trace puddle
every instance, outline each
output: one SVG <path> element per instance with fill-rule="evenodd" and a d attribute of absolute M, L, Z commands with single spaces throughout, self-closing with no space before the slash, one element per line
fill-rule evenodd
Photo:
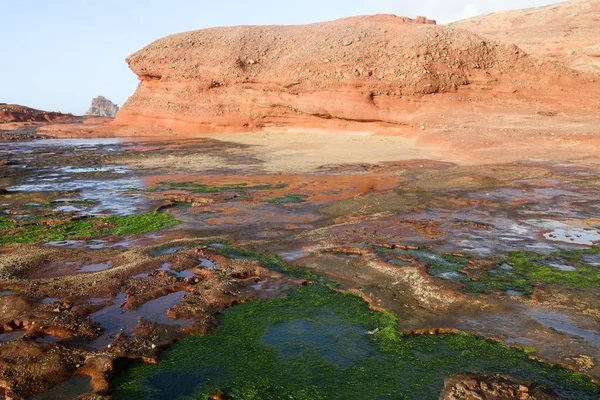
<path fill-rule="evenodd" d="M 78 248 L 101 249 L 106 247 L 110 247 L 112 246 L 107 246 L 105 241 L 96 239 L 94 240 L 71 240 L 53 241 L 47 242 L 42 245 L 46 246 L 55 247 Z"/>
<path fill-rule="evenodd" d="M 0 296 L 7 296 L 12 294 L 16 292 L 12 290 L 0 290 Z"/>
<path fill-rule="evenodd" d="M 37 337 L 35 340 L 36 342 L 41 343 L 53 343 L 61 341 L 63 339 L 58 337 L 50 335 L 46 335 L 46 336 Z"/>
<path fill-rule="evenodd" d="M 520 296 L 520 297 L 524 296 L 524 293 L 519 291 L 513 290 L 506 290 L 504 293 L 505 295 L 510 296 Z"/>
<path fill-rule="evenodd" d="M 219 264 L 213 261 L 206 258 L 199 257 L 199 259 L 198 259 L 200 263 L 199 266 L 202 267 L 210 269 L 221 266 Z"/>
<path fill-rule="evenodd" d="M 333 313 L 324 312 L 318 314 L 310 320 L 293 320 L 271 326 L 260 340 L 261 343 L 277 350 L 283 360 L 288 360 L 305 355 L 307 353 L 316 353 L 338 367 L 344 369 L 351 367 L 364 358 L 378 353 L 374 345 L 368 341 L 364 330 L 357 326 L 348 324 L 340 319 Z"/>
<path fill-rule="evenodd" d="M 36 394 L 30 397 L 29 400 L 69 400 L 77 398 L 82 395 L 93 391 L 91 383 L 91 377 L 83 375 L 79 375 L 73 377 L 67 381 L 56 386 L 47 392 Z"/>
<path fill-rule="evenodd" d="M 0 334 L 0 343 L 2 343 L 14 340 L 19 338 L 25 334 L 25 331 L 21 330 L 16 330 L 9 332 Z"/>
<path fill-rule="evenodd" d="M 544 325 L 562 334 L 582 339 L 597 346 L 600 346 L 600 335 L 588 330 L 575 326 L 571 320 L 568 317 L 558 314 L 539 312 L 530 312 L 532 318 Z"/>
<path fill-rule="evenodd" d="M 361 256 L 360 255 L 348 253 L 338 252 L 332 252 L 334 253 L 329 253 L 341 258 L 356 259 L 357 259 Z"/>
<path fill-rule="evenodd" d="M 562 271 L 570 272 L 572 271 L 576 271 L 576 268 L 572 266 L 556 263 L 544 263 L 544 265 L 548 266 L 555 269 Z"/>
<path fill-rule="evenodd" d="M 310 253 L 306 250 L 302 249 L 300 250 L 276 253 L 278 256 L 287 261 L 294 261 L 309 255 Z"/>
<path fill-rule="evenodd" d="M 111 267 L 111 262 L 103 262 L 105 263 L 100 263 L 90 264 L 83 266 L 79 269 L 76 271 L 81 273 L 86 272 L 96 272 L 105 270 Z"/>
<path fill-rule="evenodd" d="M 43 304 L 47 304 L 56 302 L 60 299 L 56 298 L 45 298 L 40 302 Z"/>
<path fill-rule="evenodd" d="M 171 263 L 163 263 L 161 267 L 154 271 L 166 271 L 170 273 L 175 275 L 180 278 L 194 277 L 198 276 L 192 272 L 188 270 L 178 271 L 171 269 L 172 265 Z M 145 278 L 150 277 L 151 273 L 142 273 L 133 276 L 130 278 L 137 279 Z"/>
<path fill-rule="evenodd" d="M 449 271 L 451 272 L 444 272 L 438 273 L 433 275 L 445 280 L 459 280 L 464 279 L 468 276 L 459 272 L 453 271 Z"/>
<path fill-rule="evenodd" d="M 132 279 L 137 279 L 148 278 L 150 275 L 150 273 L 142 273 L 135 275 L 131 276 Z"/>
<path fill-rule="evenodd" d="M 393 265 L 398 266 L 404 267 L 412 265 L 409 262 L 395 258 L 386 258 L 386 262 L 387 262 Z"/>
<path fill-rule="evenodd" d="M 397 255 L 410 257 L 428 265 L 427 268 L 427 272 L 431 275 L 446 280 L 462 280 L 467 278 L 468 276 L 458 271 L 465 266 L 461 264 L 451 262 L 447 260 L 441 255 L 428 250 L 409 250 L 395 249 L 391 252 Z"/>
<path fill-rule="evenodd" d="M 90 298 L 89 297 L 88 302 L 93 303 L 100 303 L 108 301 L 112 301 L 112 299 L 108 298 Z"/>
<path fill-rule="evenodd" d="M 175 253 L 180 250 L 186 249 L 192 247 L 192 245 L 179 245 L 177 246 L 159 247 L 149 252 L 149 255 L 153 257 L 157 257 L 167 255 L 171 255 Z"/>
<path fill-rule="evenodd" d="M 150 322 L 167 325 L 176 326 L 183 326 L 188 324 L 194 320 L 177 320 L 167 317 L 166 312 L 180 302 L 188 292 L 184 291 L 180 291 L 146 302 L 135 311 L 125 311 L 120 307 L 126 300 L 128 296 L 124 293 L 119 293 L 111 306 L 105 307 L 98 311 L 90 315 L 92 321 L 100 323 L 104 330 L 103 334 L 98 338 L 89 343 L 89 347 L 96 349 L 102 348 L 110 344 L 116 335 L 121 332 L 128 333 L 138 326 L 138 318 L 142 318 Z"/>
<path fill-rule="evenodd" d="M 583 262 L 592 266 L 600 266 L 600 253 L 596 253 L 598 254 L 592 254 L 585 255 L 581 258 Z"/>
<path fill-rule="evenodd" d="M 196 277 L 197 275 L 187 270 L 184 270 L 180 272 L 175 270 L 171 269 L 172 264 L 170 263 L 163 263 L 162 266 L 156 271 L 167 271 L 175 275 L 180 278 L 184 278 L 189 277 L 191 276 Z"/>
<path fill-rule="evenodd" d="M 600 242 L 600 232 L 598 229 L 587 227 L 580 227 L 572 226 L 558 221 L 544 220 L 527 220 L 526 223 L 535 227 L 551 231 L 544 234 L 544 238 L 550 241 L 554 241 L 574 244 L 590 246 Z"/>

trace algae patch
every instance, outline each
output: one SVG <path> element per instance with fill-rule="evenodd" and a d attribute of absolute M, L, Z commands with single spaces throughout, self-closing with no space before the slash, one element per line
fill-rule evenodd
<path fill-rule="evenodd" d="M 56 223 L 52 222 L 46 223 L 20 223 L 7 217 L 0 217 L 0 244 L 11 243 L 25 243 L 59 241 L 74 238 L 89 238 L 107 235 L 123 236 L 140 234 L 174 227 L 180 223 L 169 214 L 153 212 L 144 214 L 135 214 L 126 216 L 94 217 L 67 220 Z"/>
<path fill-rule="evenodd" d="M 425 264 L 427 272 L 431 275 L 445 280 L 461 282 L 464 286 L 460 290 L 469 293 L 479 293 L 483 294 L 502 293 L 509 295 L 517 295 L 530 296 L 536 286 L 543 284 L 558 285 L 580 288 L 600 286 L 600 267 L 586 261 L 592 256 L 600 255 L 600 246 L 594 246 L 590 249 L 578 250 L 561 250 L 548 255 L 539 254 L 527 251 L 512 251 L 505 257 L 501 257 L 494 260 L 474 260 L 469 257 L 449 254 L 438 254 L 426 248 L 409 250 L 387 248 L 374 246 L 375 250 L 388 262 L 395 265 L 403 266 L 410 265 L 411 261 Z"/>
<path fill-rule="evenodd" d="M 297 204 L 306 202 L 306 198 L 309 196 L 297 194 L 286 194 L 285 196 L 277 198 L 266 200 L 264 200 L 265 203 L 276 204 L 276 205 L 293 204 Z"/>
<path fill-rule="evenodd" d="M 531 359 L 523 349 L 507 347 L 497 342 L 465 333 L 414 336 L 404 334 L 398 329 L 396 317 L 391 314 L 370 310 L 366 302 L 354 295 L 335 292 L 322 285 L 311 285 L 291 292 L 286 298 L 251 302 L 236 306 L 219 317 L 219 328 L 208 334 L 189 337 L 163 352 L 157 365 L 139 363 L 113 378 L 115 399 L 173 399 L 184 398 L 205 399 L 211 394 L 222 392 L 229 399 L 356 399 L 403 398 L 438 399 L 445 377 L 461 372 L 496 372 L 547 385 L 567 399 L 597 399 L 600 389 L 586 375 Z"/>

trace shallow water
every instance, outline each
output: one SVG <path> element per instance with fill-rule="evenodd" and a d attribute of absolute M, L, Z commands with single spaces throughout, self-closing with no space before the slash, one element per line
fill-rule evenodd
<path fill-rule="evenodd" d="M 198 259 L 200 263 L 199 266 L 201 267 L 210 269 L 215 268 L 220 266 L 218 263 L 208 259 L 207 258 L 199 257 Z"/>
<path fill-rule="evenodd" d="M 600 243 L 600 230 L 590 227 L 581 227 L 569 225 L 558 221 L 550 220 L 530 220 L 525 221 L 530 225 L 546 230 L 550 230 L 551 231 L 543 234 L 544 238 L 550 241 L 589 246 Z"/>
<path fill-rule="evenodd" d="M 115 335 L 121 332 L 128 334 L 130 331 L 138 326 L 138 318 L 142 318 L 147 321 L 165 325 L 182 326 L 186 325 L 193 321 L 183 319 L 177 320 L 167 317 L 166 312 L 180 302 L 187 293 L 186 291 L 180 291 L 146 302 L 136 310 L 130 311 L 123 310 L 121 307 L 127 299 L 127 295 L 123 293 L 118 294 L 112 305 L 104 308 L 90 315 L 92 321 L 100 323 L 104 330 L 103 334 L 98 338 L 89 343 L 89 347 L 97 349 L 107 346 L 113 340 Z"/>
<path fill-rule="evenodd" d="M 589 330 L 581 328 L 575 325 L 573 321 L 567 317 L 563 315 L 548 312 L 534 311 L 531 314 L 532 318 L 546 326 L 555 330 L 560 333 L 587 341 L 597 346 L 600 346 L 600 335 L 597 334 Z"/>
<path fill-rule="evenodd" d="M 39 343 L 53 343 L 58 342 L 62 340 L 62 338 L 50 335 L 44 335 L 46 336 L 41 336 L 36 338 L 35 341 Z"/>
<path fill-rule="evenodd" d="M 11 179 L 12 184 L 5 188 L 10 192 L 19 193 L 54 192 L 77 192 L 82 200 L 90 200 L 91 204 L 81 204 L 71 205 L 57 204 L 52 207 L 54 211 L 69 212 L 84 216 L 91 215 L 125 215 L 149 211 L 147 201 L 138 194 L 126 193 L 130 189 L 143 189 L 142 180 L 128 168 L 123 166 L 103 165 L 84 166 L 80 165 L 36 165 L 36 157 L 24 158 L 11 157 L 11 161 L 18 161 L 17 165 L 10 164 L 10 167 L 18 167 L 22 171 Z M 3 144 L 5 156 L 29 154 L 50 157 L 66 157 L 67 162 L 75 162 L 79 160 L 67 158 L 77 154 L 108 154 L 122 151 L 127 144 L 118 139 L 57 139 L 55 140 L 37 140 L 24 142 Z"/>
<path fill-rule="evenodd" d="M 44 298 L 41 302 L 42 304 L 46 304 L 53 303 L 59 300 L 58 298 Z"/>
<path fill-rule="evenodd" d="M 17 330 L 5 333 L 0 333 L 0 343 L 2 343 L 14 340 L 19 338 L 25 334 L 25 331 L 21 330 Z"/>
<path fill-rule="evenodd" d="M 576 271 L 576 268 L 572 266 L 562 264 L 558 263 L 545 263 L 545 265 L 558 270 L 567 272 Z"/>
<path fill-rule="evenodd" d="M 108 261 L 107 262 L 84 265 L 75 272 L 85 273 L 83 272 L 96 272 L 105 270 L 110 268 L 112 264 L 110 263 L 112 262 Z"/>
<path fill-rule="evenodd" d="M 60 384 L 45 393 L 36 394 L 30 397 L 29 400 L 72 400 L 83 394 L 92 392 L 91 377 L 84 375 L 77 375 L 67 381 Z"/>

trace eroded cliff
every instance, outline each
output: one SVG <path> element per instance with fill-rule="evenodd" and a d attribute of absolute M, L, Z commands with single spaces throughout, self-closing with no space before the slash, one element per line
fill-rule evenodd
<path fill-rule="evenodd" d="M 423 18 L 417 20 L 389 15 L 375 15 L 302 26 L 247 26 L 209 29 L 172 35 L 154 42 L 126 59 L 129 65 L 141 80 L 135 93 L 122 108 L 113 125 L 114 129 L 125 128 L 135 135 L 251 131 L 269 127 L 284 128 L 347 130 L 395 130 L 418 121 L 420 111 L 437 110 L 444 101 L 459 104 L 493 104 L 505 100 L 512 105 L 527 106 L 543 107 L 553 93 L 567 89 L 577 93 L 584 80 L 568 68 L 530 57 L 516 46 L 493 43 L 473 33 L 451 27 L 434 25 Z"/>

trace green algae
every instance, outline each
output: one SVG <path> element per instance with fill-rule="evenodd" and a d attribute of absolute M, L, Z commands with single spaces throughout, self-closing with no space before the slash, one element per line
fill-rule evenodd
<path fill-rule="evenodd" d="M 319 279 L 319 276 L 305 269 L 295 268 L 289 265 L 280 257 L 276 255 L 255 252 L 226 245 L 226 246 L 217 249 L 218 254 L 228 258 L 247 259 L 257 260 L 263 267 L 282 273 L 288 276 L 297 278 L 315 280 Z"/>
<path fill-rule="evenodd" d="M 17 222 L 14 220 L 10 218 L 2 216 L 0 216 L 0 230 L 4 230 L 13 229 L 17 226 Z"/>
<path fill-rule="evenodd" d="M 276 204 L 276 205 L 287 204 L 297 204 L 306 202 L 306 198 L 309 196 L 297 194 L 287 194 L 282 197 L 266 200 L 264 200 L 265 203 Z"/>
<path fill-rule="evenodd" d="M 63 199 L 59 200 L 54 200 L 44 203 L 30 203 L 21 205 L 20 210 L 35 210 L 51 208 L 56 206 L 63 205 L 75 205 L 92 206 L 96 204 L 96 201 L 88 199 Z"/>
<path fill-rule="evenodd" d="M 154 212 L 143 214 L 135 214 L 127 216 L 116 216 L 104 218 L 94 217 L 74 219 L 52 225 L 40 223 L 20 223 L 4 217 L 0 220 L 0 244 L 11 243 L 27 243 L 57 241 L 76 238 L 83 239 L 107 235 L 124 236 L 141 234 L 173 227 L 181 223 L 168 214 Z"/>
<path fill-rule="evenodd" d="M 581 261 L 584 255 L 600 254 L 600 246 L 595 246 L 590 249 L 569 251 L 563 250 L 547 255 L 542 255 L 526 251 L 514 252 L 509 253 L 507 261 L 513 268 L 515 274 L 533 282 L 540 282 L 546 284 L 560 284 L 576 288 L 596 287 L 600 285 L 600 267 L 594 266 Z M 546 262 L 555 262 L 572 264 L 575 271 L 563 271 L 543 263 Z"/>
<path fill-rule="evenodd" d="M 504 346 L 499 342 L 464 333 L 433 335 L 405 335 L 398 329 L 396 316 L 371 310 L 366 302 L 351 294 L 335 292 L 322 285 L 315 284 L 289 292 L 286 298 L 246 303 L 232 308 L 219 317 L 219 327 L 210 334 L 191 336 L 163 352 L 157 365 L 139 363 L 119 374 L 113 379 L 115 399 L 206 399 L 209 394 L 223 392 L 226 399 L 437 399 L 447 376 L 463 372 L 495 372 L 545 384 L 567 399 L 598 399 L 600 389 L 586 375 L 531 359 L 523 349 Z"/>
<path fill-rule="evenodd" d="M 386 261 L 396 265 L 406 266 L 406 257 L 425 264 L 428 274 L 447 280 L 457 281 L 464 284 L 460 291 L 468 293 L 490 294 L 495 292 L 512 293 L 519 293 L 527 297 L 531 296 L 535 287 L 542 284 L 557 285 L 564 285 L 576 288 L 583 288 L 600 286 L 600 268 L 584 262 L 584 256 L 600 254 L 600 246 L 594 246 L 590 249 L 576 250 L 561 250 L 548 255 L 539 254 L 527 251 L 514 251 L 509 253 L 507 257 L 497 259 L 492 265 L 468 265 L 469 257 L 446 254 L 438 254 L 427 248 L 411 250 L 391 249 L 375 246 L 373 247 Z M 573 267 L 573 271 L 561 270 L 544 263 L 566 263 Z M 480 273 L 477 279 L 473 279 L 464 273 L 466 269 L 474 271 L 479 269 Z"/>

